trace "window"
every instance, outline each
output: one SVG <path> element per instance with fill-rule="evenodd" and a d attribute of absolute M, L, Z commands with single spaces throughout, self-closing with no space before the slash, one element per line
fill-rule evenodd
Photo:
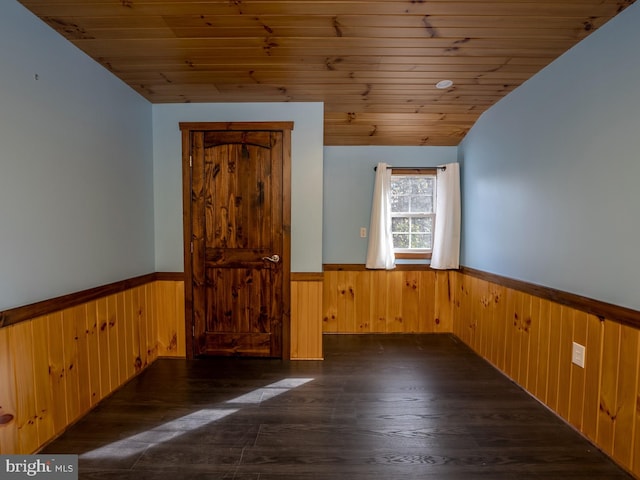
<path fill-rule="evenodd" d="M 394 250 L 397 258 L 430 258 L 433 245 L 433 235 L 435 223 L 436 177 L 435 169 L 397 169 L 392 169 L 391 182 L 391 215 Z"/>

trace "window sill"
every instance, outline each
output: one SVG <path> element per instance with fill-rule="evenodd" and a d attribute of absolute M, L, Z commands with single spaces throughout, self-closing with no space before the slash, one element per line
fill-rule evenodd
<path fill-rule="evenodd" d="M 426 260 L 431 259 L 432 255 L 431 253 L 411 253 L 401 252 L 403 253 L 397 252 L 399 253 L 395 253 L 395 258 L 398 259 L 407 259 L 422 260 Z"/>

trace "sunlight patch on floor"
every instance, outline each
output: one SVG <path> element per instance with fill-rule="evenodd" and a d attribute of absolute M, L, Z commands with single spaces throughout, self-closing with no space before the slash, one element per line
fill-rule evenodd
<path fill-rule="evenodd" d="M 287 378 L 227 401 L 230 407 L 202 409 L 170 421 L 163 424 L 79 455 L 81 459 L 119 458 L 126 457 L 140 453 L 153 444 L 164 443 L 191 431 L 198 429 L 235 413 L 242 409 L 241 405 L 254 405 L 278 396 L 288 391 L 301 386 L 314 380 L 313 378 Z M 234 404 L 239 408 L 233 408 Z"/>

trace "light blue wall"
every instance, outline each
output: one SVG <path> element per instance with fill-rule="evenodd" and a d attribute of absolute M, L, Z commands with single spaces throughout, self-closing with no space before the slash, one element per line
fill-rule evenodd
<path fill-rule="evenodd" d="M 151 109 L 150 104 L 13 0 L 7 0 L 0 3 L 0 310 L 34 302 L 154 271 Z"/>
<path fill-rule="evenodd" d="M 294 121 L 292 136 L 292 198 L 291 267 L 293 272 L 318 272 L 322 270 L 322 189 L 323 105 L 319 103 L 264 103 L 222 104 L 177 104 L 153 106 L 155 223 L 156 271 L 183 271 L 183 251 L 181 141 L 179 122 L 230 121 Z"/>
<path fill-rule="evenodd" d="M 457 161 L 457 147 L 395 147 L 356 146 L 352 147 L 324 147 L 324 214 L 323 245 L 323 261 L 328 264 L 365 263 L 368 238 L 360 238 L 360 227 L 366 227 L 368 233 L 375 175 L 374 168 L 377 163 L 384 162 L 392 166 L 429 167 Z"/>
<path fill-rule="evenodd" d="M 640 43 L 640 6 L 636 3 L 486 112 L 475 125 L 462 144 L 463 168 L 463 236 L 462 263 L 467 266 L 633 308 L 640 309 L 640 226 L 638 211 L 640 204 L 640 65 L 638 54 Z"/>
<path fill-rule="evenodd" d="M 182 271 L 182 219 L 179 121 L 295 121 L 292 150 L 292 271 L 320 272 L 323 263 L 365 263 L 367 240 L 359 237 L 360 226 L 368 227 L 373 186 L 373 166 L 380 161 L 402 166 L 431 166 L 461 159 L 463 182 L 463 235 L 462 264 L 640 310 L 637 207 L 640 203 L 640 92 L 640 63 L 636 60 L 640 39 L 640 5 L 633 5 L 484 114 L 458 150 L 454 147 L 323 147 L 322 104 L 189 104 L 151 105 L 12 0 L 0 4 L 0 310 L 155 271 Z"/>

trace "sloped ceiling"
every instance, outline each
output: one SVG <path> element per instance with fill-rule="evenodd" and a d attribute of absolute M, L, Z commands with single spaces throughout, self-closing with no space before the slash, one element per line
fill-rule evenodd
<path fill-rule="evenodd" d="M 23 5 L 153 103 L 200 102 L 325 102 L 325 145 L 458 145 L 482 112 L 629 5 L 635 0 L 386 0 L 292 0 L 286 1 L 246 0 L 20 0 Z M 440 90 L 434 85 L 442 80 L 451 80 L 454 85 Z"/>

